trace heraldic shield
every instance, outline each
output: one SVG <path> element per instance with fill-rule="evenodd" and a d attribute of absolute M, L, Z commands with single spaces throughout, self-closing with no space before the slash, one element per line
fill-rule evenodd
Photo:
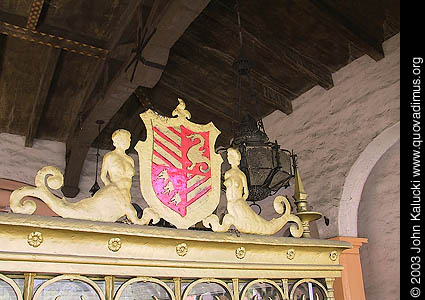
<path fill-rule="evenodd" d="M 205 125 L 196 124 L 189 121 L 191 115 L 185 108 L 184 100 L 178 99 L 179 103 L 172 114 L 174 118 L 167 118 L 159 115 L 150 109 L 139 115 L 144 122 L 147 132 L 147 136 L 144 142 L 139 141 L 135 147 L 139 157 L 141 192 L 148 205 L 161 217 L 178 228 L 186 229 L 212 214 L 219 204 L 221 179 L 221 169 L 222 159 L 220 155 L 216 154 L 214 148 L 215 142 L 220 132 L 212 123 Z"/>

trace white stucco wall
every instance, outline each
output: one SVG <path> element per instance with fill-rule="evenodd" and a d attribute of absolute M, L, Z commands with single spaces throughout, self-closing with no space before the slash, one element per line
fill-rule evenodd
<path fill-rule="evenodd" d="M 400 142 L 398 142 L 385 153 L 374 167 L 364 187 L 358 213 L 358 228 L 359 236 L 368 238 L 368 243 L 362 246 L 360 250 L 366 297 L 367 300 L 379 299 L 394 300 L 400 299 Z"/>
<path fill-rule="evenodd" d="M 321 239 L 338 235 L 338 210 L 345 179 L 351 167 L 369 143 L 384 130 L 399 121 L 400 117 L 400 36 L 397 35 L 383 43 L 385 57 L 377 63 L 368 56 L 361 57 L 333 74 L 334 87 L 329 90 L 316 86 L 293 101 L 293 113 L 288 116 L 280 112 L 276 111 L 264 119 L 265 129 L 271 140 L 277 140 L 283 148 L 292 149 L 298 154 L 298 162 L 305 189 L 309 196 L 307 200 L 315 210 L 320 211 L 330 219 L 330 225 L 326 227 L 323 221 L 317 222 Z"/>

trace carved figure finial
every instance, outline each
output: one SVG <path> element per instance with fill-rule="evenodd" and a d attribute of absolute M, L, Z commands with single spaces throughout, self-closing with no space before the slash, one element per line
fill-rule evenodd
<path fill-rule="evenodd" d="M 145 209 L 142 219 L 138 219 L 136 210 L 131 204 L 131 197 L 130 190 L 132 183 L 132 178 L 135 174 L 133 159 L 124 152 L 130 147 L 131 135 L 127 130 L 119 129 L 113 133 L 112 138 L 115 149 L 104 156 L 101 171 L 101 176 L 104 186 L 93 196 L 74 203 L 67 201 L 65 197 L 60 198 L 54 195 L 49 189 L 58 189 L 62 187 L 63 183 L 63 176 L 58 169 L 52 166 L 45 167 L 38 171 L 35 180 L 36 187 L 24 187 L 14 191 L 11 195 L 10 200 L 10 207 L 14 213 L 33 214 L 36 208 L 35 202 L 31 200 L 24 200 L 21 204 L 21 200 L 26 196 L 30 196 L 38 198 L 44 202 L 56 213 L 65 218 L 72 218 L 99 221 L 114 222 L 125 215 L 132 223 L 139 224 L 147 224 L 151 219 L 155 223 L 159 221 L 159 216 L 150 209 Z"/>
<path fill-rule="evenodd" d="M 184 101 L 180 98 L 178 98 L 179 103 L 172 113 L 172 116 L 177 117 L 189 119 L 191 118 L 191 116 L 190 112 L 186 110 L 186 105 Z"/>
<path fill-rule="evenodd" d="M 283 226 L 289 222 L 296 222 L 290 226 L 291 235 L 295 237 L 300 237 L 303 232 L 301 221 L 298 217 L 290 213 L 290 205 L 288 199 L 283 196 L 279 196 L 274 199 L 274 208 L 277 213 L 282 214 L 279 218 L 275 218 L 269 221 L 265 220 L 254 212 L 246 202 L 249 193 L 245 174 L 239 168 L 241 156 L 237 149 L 229 148 L 227 152 L 227 156 L 231 167 L 224 175 L 226 189 L 227 207 L 227 213 L 224 217 L 221 225 L 216 215 L 211 215 L 203 220 L 204 226 L 212 228 L 213 231 L 224 232 L 228 230 L 232 224 L 239 232 L 247 233 L 269 235 L 273 234 L 280 230 Z"/>

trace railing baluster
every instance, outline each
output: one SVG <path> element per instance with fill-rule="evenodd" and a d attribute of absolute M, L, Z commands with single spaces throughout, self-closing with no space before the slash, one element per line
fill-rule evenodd
<path fill-rule="evenodd" d="M 114 292 L 114 276 L 105 276 L 104 278 L 105 282 L 105 286 L 106 300 L 113 300 Z"/>
<path fill-rule="evenodd" d="M 288 279 L 283 279 L 281 280 L 282 284 L 283 292 L 283 298 L 284 296 L 283 300 L 289 300 L 289 290 Z"/>
<path fill-rule="evenodd" d="M 175 299 L 177 300 L 181 300 L 182 295 L 181 290 L 181 278 L 173 278 L 174 284 Z"/>
<path fill-rule="evenodd" d="M 333 285 L 335 278 L 326 278 L 325 281 L 326 281 L 326 285 L 328 293 L 328 300 L 335 300 L 334 290 Z"/>
<path fill-rule="evenodd" d="M 233 286 L 233 291 L 232 300 L 239 300 L 239 279 L 237 278 L 233 279 L 232 278 Z"/>
<path fill-rule="evenodd" d="M 23 299 L 26 300 L 31 300 L 33 295 L 34 278 L 36 274 L 34 273 L 25 273 L 24 275 L 25 279 L 24 284 L 24 295 Z"/>

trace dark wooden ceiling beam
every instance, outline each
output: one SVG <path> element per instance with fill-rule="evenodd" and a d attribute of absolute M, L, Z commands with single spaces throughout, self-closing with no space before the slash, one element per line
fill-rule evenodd
<path fill-rule="evenodd" d="M 298 96 L 290 90 L 277 82 L 266 75 L 261 73 L 254 69 L 251 70 L 251 75 L 254 89 L 257 93 L 256 95 L 260 98 L 261 102 L 269 105 L 275 109 L 281 111 L 286 114 L 292 113 L 292 104 L 290 100 Z M 235 60 L 235 57 L 232 56 L 219 50 L 208 47 L 202 47 L 197 46 L 200 51 L 206 51 L 212 53 L 217 58 L 222 61 L 224 61 L 227 65 L 231 66 Z M 186 36 L 185 40 L 189 41 L 195 46 L 200 43 L 194 40 L 190 35 L 184 35 Z"/>
<path fill-rule="evenodd" d="M 193 102 L 200 105 L 207 110 L 227 120 L 231 121 L 235 121 L 235 116 L 222 111 L 216 106 L 209 104 L 204 100 L 206 100 L 210 103 L 216 104 L 221 102 L 221 100 L 216 98 L 214 95 L 196 87 L 185 80 L 174 76 L 166 72 L 165 71 L 159 83 L 159 85 L 163 86 L 169 89 L 175 93 L 188 101 Z"/>
<path fill-rule="evenodd" d="M 79 186 L 80 175 L 87 153 L 91 145 L 98 135 L 96 121 L 97 120 L 109 121 L 138 86 L 153 87 L 159 80 L 164 69 L 153 67 L 140 62 L 134 74 L 133 81 L 130 83 L 131 71 L 126 72 L 126 68 L 131 59 L 127 62 L 110 83 L 103 96 L 98 94 L 98 100 L 82 124 L 81 129 L 76 132 L 68 139 L 67 144 L 66 166 L 64 180 L 64 186 L 61 191 L 68 197 L 75 197 L 79 191 L 78 184 Z M 142 51 L 142 55 L 145 60 L 160 65 L 166 65 L 170 49 L 176 41 L 183 33 L 186 29 L 205 7 L 209 2 L 209 0 L 188 1 L 182 0 L 172 0 L 164 6 L 164 11 L 159 13 L 161 16 L 157 23 L 154 33 Z"/>
<path fill-rule="evenodd" d="M 79 137 L 83 130 L 87 133 L 87 121 L 85 127 L 83 127 L 83 116 L 87 117 L 99 100 L 105 96 L 107 87 L 103 89 L 100 93 L 96 94 L 96 89 L 98 82 L 104 74 L 108 63 L 105 59 L 97 62 L 95 70 L 91 79 L 87 84 L 84 92 L 84 96 L 79 109 L 79 113 L 73 123 L 72 128 L 66 142 L 66 157 L 65 182 L 62 191 L 65 196 L 70 197 L 75 197 L 79 192 L 79 179 L 81 170 L 90 145 L 83 144 L 81 149 L 76 148 L 81 144 Z M 123 34 L 139 8 L 142 0 L 131 1 L 120 17 L 118 25 L 114 30 L 111 40 L 108 45 L 108 50 L 113 51 L 117 46 Z M 92 122 L 97 127 L 96 120 L 108 121 L 100 117 Z M 68 163 L 74 163 L 76 166 L 70 167 Z M 88 133 L 93 136 L 93 129 Z M 80 151 L 83 156 L 79 159 Z M 95 140 L 97 136 L 91 138 Z"/>
<path fill-rule="evenodd" d="M 293 112 L 292 103 L 289 99 L 280 92 L 272 87 L 274 85 L 261 82 L 257 80 L 258 76 L 257 76 L 252 79 L 253 88 L 256 92 L 256 96 L 259 98 L 260 102 L 267 104 L 275 109 L 280 111 L 288 115 Z"/>
<path fill-rule="evenodd" d="M 354 44 L 361 48 L 364 52 L 376 61 L 380 60 L 384 57 L 384 53 L 381 42 L 364 30 L 363 30 L 359 24 L 357 24 L 340 13 L 334 8 L 322 0 L 308 0 L 307 2 L 313 3 L 316 8 L 317 16 L 321 21 L 325 21 L 329 23 L 333 27 L 341 31 L 348 39 L 352 40 Z"/>
<path fill-rule="evenodd" d="M 60 55 L 62 49 L 52 48 L 48 48 L 47 59 L 43 70 L 42 70 L 40 82 L 36 95 L 32 111 L 28 125 L 26 137 L 25 142 L 25 147 L 32 147 L 34 138 L 37 133 L 41 116 L 44 108 L 49 91 L 53 78 Z"/>
<path fill-rule="evenodd" d="M 315 82 L 324 88 L 329 89 L 333 87 L 333 81 L 331 71 L 324 65 L 319 62 L 312 59 L 307 56 L 302 54 L 302 52 L 292 47 L 289 39 L 280 41 L 286 46 L 284 47 L 276 47 L 274 42 L 272 42 L 275 38 L 272 33 L 266 31 L 262 31 L 260 36 L 252 33 L 251 30 L 258 26 L 248 19 L 243 18 L 242 22 L 243 24 L 241 29 L 244 40 L 249 39 L 256 46 L 266 51 L 272 55 L 276 61 L 280 61 L 298 71 L 306 75 L 313 82 Z M 224 14 L 206 14 L 211 18 L 223 26 L 232 30 L 236 33 L 239 32 L 238 24 L 229 15 L 228 9 L 226 9 Z"/>
<path fill-rule="evenodd" d="M 334 86 L 331 71 L 326 66 L 304 55 L 299 51 L 290 46 L 288 42 L 284 48 L 276 48 L 273 43 L 266 44 L 264 40 L 266 33 L 264 33 L 259 37 L 246 30 L 243 29 L 243 34 L 254 41 L 256 45 L 264 49 L 271 54 L 277 61 L 281 61 L 285 64 L 307 75 L 311 80 L 327 90 Z"/>
<path fill-rule="evenodd" d="M 50 47 L 63 49 L 63 50 L 83 55 L 102 59 L 106 59 L 109 51 L 95 46 L 68 39 L 50 34 L 45 33 L 32 30 L 15 25 L 10 24 L 6 22 L 0 22 L 0 33 L 16 38 L 36 43 L 45 45 Z"/>
<path fill-rule="evenodd" d="M 40 17 L 45 0 L 34 0 L 31 5 L 26 27 L 27 28 L 30 30 L 31 30 L 35 31 Z"/>

